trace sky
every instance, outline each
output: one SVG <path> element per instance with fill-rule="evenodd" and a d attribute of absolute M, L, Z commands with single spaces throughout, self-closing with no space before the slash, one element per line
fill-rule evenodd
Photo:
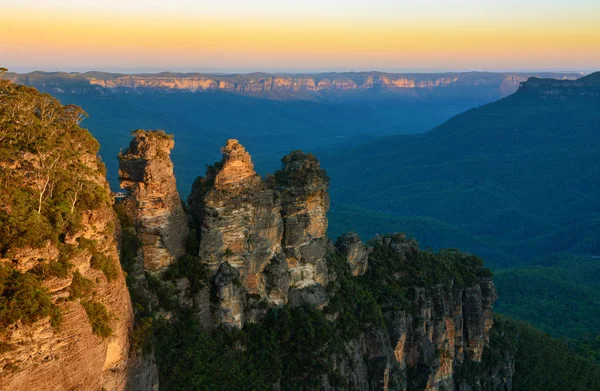
<path fill-rule="evenodd" d="M 212 72 L 373 70 L 396 71 L 488 70 L 571 70 L 590 71 L 600 69 L 600 0 L 279 0 L 0 0 L 0 65 L 19 72 L 35 70 L 204 71 Z"/>

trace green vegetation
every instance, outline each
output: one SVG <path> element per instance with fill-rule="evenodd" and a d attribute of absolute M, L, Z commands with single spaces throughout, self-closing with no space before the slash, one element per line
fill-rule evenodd
<path fill-rule="evenodd" d="M 286 170 L 282 169 L 275 172 L 273 176 L 277 185 L 287 187 L 300 186 L 304 186 L 315 181 L 329 183 L 329 178 L 325 170 L 320 168 L 320 164 L 316 157 L 310 153 L 306 154 L 299 150 L 295 150 L 281 159 L 282 165 L 290 168 Z"/>
<path fill-rule="evenodd" d="M 505 318 L 497 317 L 491 335 L 491 345 L 496 348 L 506 347 L 517 352 L 514 380 L 514 391 L 572 390 L 583 391 L 600 389 L 600 366 L 574 353 L 565 343 L 555 339 L 527 324 Z M 487 363 L 493 362 L 494 356 L 487 356 Z"/>
<path fill-rule="evenodd" d="M 94 286 L 93 282 L 85 278 L 78 270 L 73 273 L 73 278 L 71 284 L 69 288 L 69 299 L 72 300 L 84 298 L 89 296 L 92 292 Z"/>
<path fill-rule="evenodd" d="M 92 255 L 91 262 L 91 266 L 96 269 L 101 270 L 106 277 L 108 281 L 111 281 L 118 277 L 119 273 L 118 266 L 114 260 L 107 256 L 101 253 L 97 252 Z"/>
<path fill-rule="evenodd" d="M 173 140 L 174 136 L 172 134 L 168 134 L 163 130 L 148 130 L 138 129 L 130 133 L 134 136 L 142 136 L 150 138 L 162 139 L 169 140 Z"/>
<path fill-rule="evenodd" d="M 179 278 L 183 278 L 184 277 L 188 279 L 190 283 L 190 293 L 194 295 L 199 292 L 204 285 L 208 276 L 208 269 L 206 265 L 202 263 L 200 257 L 191 255 L 184 255 L 177 260 L 174 264 L 170 265 L 168 269 L 163 276 L 163 280 L 169 280 L 173 281 Z"/>
<path fill-rule="evenodd" d="M 4 331 L 7 327 L 17 322 L 21 322 L 27 324 L 34 322 L 42 318 L 50 316 L 53 326 L 58 326 L 60 322 L 60 314 L 57 307 L 53 304 L 50 296 L 47 290 L 41 286 L 41 282 L 37 276 L 31 273 L 22 273 L 4 265 L 0 264 L 0 333 Z"/>
<path fill-rule="evenodd" d="M 566 254 L 558 254 L 533 261 L 532 265 L 496 271 L 494 280 L 499 293 L 499 298 L 495 305 L 495 311 L 528 322 L 551 335 L 562 338 L 581 355 L 600 362 L 600 309 L 597 304 L 600 299 L 600 265 L 597 259 Z"/>
<path fill-rule="evenodd" d="M 113 330 L 110 326 L 111 316 L 108 311 L 104 304 L 93 300 L 88 300 L 80 302 L 85 310 L 89 321 L 92 328 L 92 332 L 97 335 L 103 338 L 106 338 L 112 335 Z"/>
<path fill-rule="evenodd" d="M 96 269 L 102 271 L 105 276 L 109 282 L 117 278 L 119 274 L 119 267 L 117 263 L 112 259 L 99 251 L 98 252 L 97 246 L 95 241 L 83 238 L 78 239 L 81 248 L 86 249 L 90 252 L 92 256 L 90 262 L 91 267 Z"/>
<path fill-rule="evenodd" d="M 526 323 L 496 315 L 490 337 L 490 342 L 483 355 L 482 362 L 478 363 L 467 360 L 460 368 L 456 376 L 460 379 L 471 379 L 481 373 L 495 373 L 498 367 L 498 363 L 506 359 L 506 355 L 510 352 L 515 358 L 515 370 L 513 378 L 513 390 L 518 391 L 575 390 L 580 391 L 595 390 L 600 389 L 600 365 L 582 357 L 569 348 L 564 342 L 555 339 Z"/>
<path fill-rule="evenodd" d="M 59 309 L 43 285 L 44 280 L 52 278 L 66 279 L 71 276 L 73 267 L 71 260 L 87 248 L 92 252 L 92 266 L 101 269 L 109 280 L 118 275 L 118 267 L 95 248 L 95 243 L 81 239 L 79 244 L 67 244 L 81 229 L 82 212 L 109 206 L 110 199 L 99 175 L 105 175 L 104 165 L 97 156 L 99 145 L 89 132 L 78 125 L 88 116 L 80 107 L 72 105 L 63 106 L 55 98 L 31 88 L 16 85 L 0 78 L 0 257 L 12 259 L 19 248 L 54 247 L 60 252 L 57 260 L 39 262 L 26 272 L 17 271 L 9 264 L 0 266 L 0 330 L 17 322 L 30 323 L 49 316 L 53 325 L 57 327 L 61 318 Z M 94 284 L 75 270 L 70 288 L 70 299 L 88 299 Z M 99 303 L 86 305 L 96 333 L 108 336 L 108 329 L 102 325 L 102 312 Z"/>
<path fill-rule="evenodd" d="M 138 129 L 131 132 L 132 136 L 145 138 L 152 139 L 173 140 L 174 136 L 166 133 L 162 130 L 148 130 Z M 129 147 L 124 150 L 119 152 L 117 156 L 119 161 L 126 159 L 135 159 L 136 154 L 130 155 Z"/>
<path fill-rule="evenodd" d="M 542 330 L 556 336 L 569 337 L 577 337 L 600 332 L 600 309 L 597 305 L 600 301 L 600 263 L 595 259 L 564 254 L 561 254 L 539 260 L 532 265 L 495 272 L 495 281 L 499 294 L 499 298 L 495 306 L 496 311 L 521 320 L 526 320 Z"/>

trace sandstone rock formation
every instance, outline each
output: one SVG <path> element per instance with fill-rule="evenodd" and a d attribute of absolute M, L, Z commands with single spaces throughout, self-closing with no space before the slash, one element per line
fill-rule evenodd
<path fill-rule="evenodd" d="M 367 248 L 356 233 L 347 233 L 338 238 L 336 245 L 336 250 L 346 259 L 351 271 L 352 275 L 355 276 L 363 275 L 366 271 L 368 266 L 368 253 Z"/>
<path fill-rule="evenodd" d="M 290 289 L 301 289 L 312 287 L 311 292 L 305 291 L 293 293 L 297 304 L 309 302 L 322 305 L 324 301 L 324 295 L 315 291 L 327 283 L 326 265 L 324 261 L 327 223 L 326 214 L 329 204 L 326 179 L 315 157 L 297 151 L 283 159 L 283 168 L 265 182 L 255 173 L 250 156 L 237 140 L 228 140 L 222 151 L 223 160 L 209 167 L 205 177 L 198 178 L 194 184 L 189 200 L 190 211 L 199 228 L 199 255 L 202 261 L 207 264 L 214 275 L 215 295 L 214 299 L 218 302 L 217 321 L 238 326 L 242 326 L 247 318 L 252 320 L 261 313 L 243 314 L 244 306 L 240 306 L 246 295 L 252 295 L 273 305 L 288 303 Z M 230 280 L 234 269 L 243 289 L 234 289 Z"/>
<path fill-rule="evenodd" d="M 139 130 L 134 133 L 134 138 L 127 149 L 119 156 L 120 164 L 119 175 L 121 183 L 121 187 L 129 191 L 129 197 L 134 200 L 135 220 L 137 229 L 143 244 L 144 265 L 146 270 L 156 272 L 163 269 L 172 263 L 180 256 L 185 255 L 185 242 L 189 233 L 187 221 L 176 186 L 172 163 L 169 156 L 171 150 L 174 146 L 174 141 L 162 131 L 145 131 Z"/>

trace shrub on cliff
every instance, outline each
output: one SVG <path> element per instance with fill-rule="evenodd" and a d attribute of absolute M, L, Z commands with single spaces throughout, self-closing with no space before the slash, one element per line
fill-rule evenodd
<path fill-rule="evenodd" d="M 53 304 L 47 289 L 43 288 L 37 276 L 30 273 L 22 273 L 4 265 L 0 265 L 0 333 L 7 327 L 17 322 L 21 322 L 26 324 L 34 322 L 42 318 L 50 316 L 53 324 L 58 326 L 59 314 L 57 307 Z"/>
<path fill-rule="evenodd" d="M 111 317 L 106 307 L 102 303 L 92 300 L 90 300 L 81 302 L 85 310 L 89 321 L 92 328 L 92 332 L 100 337 L 105 338 L 111 336 L 113 331 L 110 325 Z"/>
<path fill-rule="evenodd" d="M 302 187 L 314 183 L 319 183 L 327 186 L 329 182 L 329 178 L 325 170 L 321 168 L 318 159 L 310 153 L 306 154 L 299 150 L 295 150 L 281 159 L 282 165 L 282 169 L 275 172 L 273 176 L 277 185 L 287 187 Z"/>
<path fill-rule="evenodd" d="M 87 250 L 91 253 L 91 258 L 90 263 L 91 267 L 96 269 L 102 271 L 108 281 L 112 281 L 118 277 L 119 273 L 119 268 L 115 260 L 112 259 L 101 252 L 97 249 L 95 241 L 90 240 L 83 238 L 79 238 L 80 247 Z"/>

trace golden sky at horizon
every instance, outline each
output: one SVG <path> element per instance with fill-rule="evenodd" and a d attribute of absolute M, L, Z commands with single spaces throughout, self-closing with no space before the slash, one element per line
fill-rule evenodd
<path fill-rule="evenodd" d="M 10 68 L 47 69 L 157 68 L 170 69 L 188 68 L 205 69 L 288 69 L 293 70 L 354 69 L 359 70 L 384 69 L 592 69 L 600 64 L 600 6 L 591 11 L 579 10 L 570 16 L 564 9 L 556 9 L 533 18 L 526 13 L 511 14 L 504 9 L 466 8 L 472 0 L 452 0 L 464 8 L 457 10 L 416 8 L 411 11 L 393 8 L 388 12 L 366 13 L 359 8 L 341 13 L 327 7 L 321 12 L 300 12 L 285 8 L 269 12 L 258 9 L 222 9 L 216 6 L 209 9 L 190 8 L 188 12 L 178 10 L 148 7 L 136 9 L 132 1 L 125 7 L 75 7 L 67 0 L 44 2 L 45 6 L 35 6 L 33 0 L 3 5 L 0 0 L 0 65 Z M 432 5 L 440 0 L 427 0 Z"/>

